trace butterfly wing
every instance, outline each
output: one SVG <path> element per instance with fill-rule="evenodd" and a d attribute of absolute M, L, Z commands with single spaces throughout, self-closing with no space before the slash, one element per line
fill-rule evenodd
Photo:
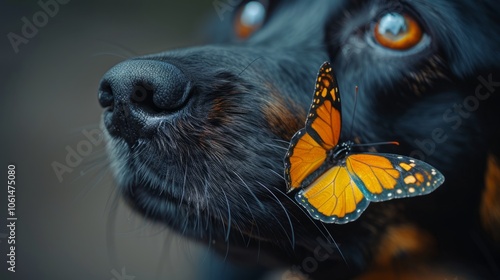
<path fill-rule="evenodd" d="M 444 182 L 444 176 L 432 166 L 422 161 L 405 156 L 390 154 L 376 154 L 364 153 L 362 154 L 353 154 L 348 156 L 345 161 L 346 168 L 350 176 L 369 201 L 378 202 L 398 198 L 410 197 L 427 194 L 433 191 Z"/>
<path fill-rule="evenodd" d="M 308 185 L 312 182 L 313 172 L 315 175 L 327 158 L 327 150 L 310 134 L 309 134 L 305 128 L 298 131 L 292 138 L 285 160 L 285 177 L 287 184 L 287 190 L 289 192 L 297 188 L 301 188 Z"/>
<path fill-rule="evenodd" d="M 325 62 L 322 66 L 317 76 L 316 85 L 312 104 L 307 117 L 305 128 L 301 129 L 293 136 L 287 153 L 285 159 L 285 177 L 287 184 L 287 188 L 289 192 L 295 189 L 304 187 L 309 185 L 315 177 L 324 171 L 320 168 L 326 160 L 328 151 L 336 146 L 340 138 L 341 124 L 341 116 L 340 97 L 337 83 L 329 63 Z"/>
<path fill-rule="evenodd" d="M 376 154 L 364 153 L 348 155 L 344 163 L 333 167 L 328 170 L 315 180 L 306 188 L 297 193 L 296 200 L 307 209 L 311 216 L 326 223 L 333 223 L 342 224 L 356 220 L 368 206 L 370 201 L 377 202 L 398 198 L 410 197 L 427 194 L 433 191 L 444 182 L 444 176 L 429 164 L 409 157 L 391 154 Z"/>
<path fill-rule="evenodd" d="M 300 204 L 306 208 L 312 217 L 326 223 L 332 223 L 343 224 L 357 219 L 367 207 L 369 203 L 358 186 L 351 177 L 345 166 L 334 166 L 328 170 L 318 178 L 309 186 L 296 194 L 296 199 Z"/>
<path fill-rule="evenodd" d="M 322 145 L 327 149 L 331 149 L 337 145 L 340 139 L 341 125 L 341 104 L 339 91 L 337 82 L 332 69 L 329 63 L 325 62 L 322 66 L 318 74 L 316 82 L 316 87 L 312 103 L 307 117 L 305 130 L 316 138 L 320 140 Z"/>

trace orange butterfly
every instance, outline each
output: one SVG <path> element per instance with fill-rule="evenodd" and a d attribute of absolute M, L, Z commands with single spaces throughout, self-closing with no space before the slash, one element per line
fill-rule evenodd
<path fill-rule="evenodd" d="M 318 73 L 314 95 L 305 126 L 294 135 L 285 158 L 285 177 L 287 184 L 288 192 L 300 189 L 296 196 L 296 200 L 307 209 L 311 216 L 326 223 L 333 223 L 342 224 L 356 220 L 368 206 L 369 202 L 378 202 L 398 198 L 411 197 L 430 193 L 444 182 L 444 176 L 438 171 L 427 163 L 408 157 L 399 155 L 379 153 L 352 153 L 352 149 L 355 144 L 350 141 L 339 144 L 341 129 L 341 101 L 337 83 L 329 63 L 325 62 Z"/>

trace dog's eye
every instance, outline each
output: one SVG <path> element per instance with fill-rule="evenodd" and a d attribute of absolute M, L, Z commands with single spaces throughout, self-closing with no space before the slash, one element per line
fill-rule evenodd
<path fill-rule="evenodd" d="M 249 1 L 239 7 L 234 20 L 234 28 L 236 36 L 241 39 L 245 39 L 249 37 L 262 26 L 264 22 L 266 17 L 266 13 L 267 5 L 266 1 Z"/>
<path fill-rule="evenodd" d="M 388 13 L 381 17 L 375 24 L 373 30 L 373 35 L 376 42 L 382 46 L 389 49 L 402 51 L 410 49 L 414 47 L 422 40 L 424 33 L 419 23 L 411 16 L 407 14 L 403 14 L 392 12 L 393 13 Z"/>

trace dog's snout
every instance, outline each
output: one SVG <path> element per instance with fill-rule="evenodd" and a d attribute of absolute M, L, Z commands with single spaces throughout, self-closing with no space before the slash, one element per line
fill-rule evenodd
<path fill-rule="evenodd" d="M 186 76 L 175 66 L 165 62 L 150 60 L 131 60 L 119 64 L 115 66 L 107 72 L 103 78 L 99 91 L 99 103 L 105 108 L 113 106 L 126 106 L 129 110 L 136 111 L 143 111 L 149 114 L 160 114 L 172 112 L 182 107 L 186 102 L 189 96 L 190 84 Z"/>

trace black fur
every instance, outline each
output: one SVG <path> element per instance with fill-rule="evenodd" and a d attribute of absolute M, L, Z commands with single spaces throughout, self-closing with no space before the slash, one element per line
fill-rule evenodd
<path fill-rule="evenodd" d="M 125 62 L 106 74 L 101 87 L 100 100 L 106 109 L 103 120 L 109 132 L 108 146 L 120 188 L 132 206 L 148 218 L 161 222 L 188 237 L 209 243 L 224 254 L 228 248 L 229 259 L 254 260 L 258 254 L 269 267 L 290 267 L 315 254 L 319 239 L 329 239 L 332 252 L 309 276 L 321 279 L 349 278 L 365 271 L 376 253 L 377 244 L 389 226 L 408 223 L 415 224 L 434 235 L 440 248 L 435 263 L 455 263 L 486 278 L 498 273 L 499 267 L 490 264 L 496 253 L 480 228 L 478 213 L 488 150 L 497 147 L 498 129 L 492 118 L 498 118 L 498 93 L 492 92 L 473 112 L 454 112 L 454 104 L 463 104 L 481 83 L 478 77 L 500 81 L 500 2 L 493 0 L 476 1 L 428 0 L 399 1 L 379 0 L 336 1 L 322 0 L 314 1 L 272 1 L 264 26 L 244 42 L 235 38 L 231 20 L 219 21 L 215 29 L 219 39 L 216 44 L 149 55 Z M 343 140 L 358 139 L 362 142 L 399 141 L 399 147 L 385 147 L 381 150 L 420 158 L 438 168 L 446 176 L 446 183 L 434 193 L 423 197 L 371 204 L 358 221 L 344 225 L 324 225 L 310 219 L 285 191 L 283 160 L 290 138 L 304 123 L 306 111 L 311 101 L 315 75 L 324 60 L 332 61 L 343 100 Z M 373 23 L 386 12 L 406 12 L 419 20 L 429 41 L 409 51 L 388 50 L 373 43 L 367 35 Z M 190 83 L 169 109 L 160 109 L 150 95 L 158 94 L 157 83 L 175 84 L 179 81 L 145 71 L 138 73 L 132 67 L 150 68 L 151 61 L 164 62 L 177 67 Z M 437 127 L 447 139 L 441 143 L 434 142 L 434 151 L 427 153 L 417 144 L 432 138 Z M 130 101 L 134 91 L 129 89 L 139 86 L 144 89 L 149 101 L 141 105 Z M 360 87 L 354 120 L 354 87 Z"/>

